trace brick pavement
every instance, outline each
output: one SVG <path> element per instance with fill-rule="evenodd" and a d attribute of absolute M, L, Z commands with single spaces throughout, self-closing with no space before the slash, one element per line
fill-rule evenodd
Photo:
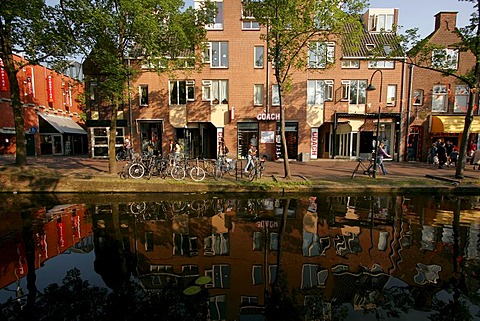
<path fill-rule="evenodd" d="M 28 157 L 27 162 L 28 166 L 34 166 L 38 167 L 45 166 L 49 168 L 65 171 L 65 174 L 88 174 L 93 176 L 100 175 L 108 175 L 108 161 L 105 159 L 95 159 L 79 156 L 72 157 L 60 156 L 42 156 L 38 157 Z M 333 159 L 320 159 L 307 162 L 291 161 L 290 164 L 291 174 L 313 180 L 314 179 L 319 180 L 323 179 L 328 180 L 334 180 L 340 178 L 350 178 L 357 162 L 353 160 Z M 439 169 L 435 166 L 419 162 L 404 162 L 386 161 L 385 164 L 389 174 L 384 176 L 379 170 L 377 173 L 377 178 L 385 179 L 394 178 L 400 179 L 417 178 L 424 178 L 428 175 L 454 179 L 455 169 L 454 167 Z M 283 161 L 268 161 L 266 173 L 267 176 L 273 175 L 281 178 L 284 174 L 284 166 Z M 480 180 L 480 170 L 474 170 L 472 165 L 467 164 L 464 173 L 465 178 Z M 0 165 L 14 164 L 14 156 L 0 156 Z M 368 177 L 360 169 L 356 175 Z M 117 163 L 117 168 L 119 171 L 123 163 Z"/>

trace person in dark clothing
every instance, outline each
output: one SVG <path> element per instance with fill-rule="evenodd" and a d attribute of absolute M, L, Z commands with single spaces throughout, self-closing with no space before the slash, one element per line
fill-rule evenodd
<path fill-rule="evenodd" d="M 444 167 L 447 161 L 447 155 L 446 151 L 445 144 L 444 142 L 440 142 L 437 147 L 437 154 L 439 161 L 439 167 L 440 169 Z"/>
<path fill-rule="evenodd" d="M 451 156 L 450 155 L 453 150 L 454 146 L 452 142 L 451 141 L 447 141 L 445 145 L 445 146 L 447 157 Z"/>
<path fill-rule="evenodd" d="M 456 146 L 454 146 L 451 153 L 450 154 L 448 158 L 448 167 L 452 166 L 456 166 L 457 164 L 459 154 L 458 149 Z"/>

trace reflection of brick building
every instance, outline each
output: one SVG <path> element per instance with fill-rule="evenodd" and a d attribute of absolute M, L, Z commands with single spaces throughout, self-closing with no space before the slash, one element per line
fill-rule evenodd
<path fill-rule="evenodd" d="M 78 244 L 81 244 L 83 239 L 92 234 L 92 225 L 86 221 L 86 206 L 79 204 L 74 205 L 56 206 L 48 210 L 42 208 L 23 213 L 22 216 L 29 222 L 25 224 L 21 218 L 20 213 L 12 213 L 12 218 L 8 217 L 1 218 L 10 223 L 6 229 L 0 229 L 0 236 L 12 235 L 3 239 L 0 243 L 0 255 L 2 258 L 2 268 L 0 271 L 0 287 L 2 288 L 15 282 L 19 282 L 28 272 L 26 254 L 26 247 L 28 243 L 34 244 L 35 260 L 34 264 L 35 268 L 39 268 L 44 265 L 46 261 L 62 253 Z M 33 240 L 26 240 L 23 226 L 28 226 L 34 222 L 32 234 Z"/>
<path fill-rule="evenodd" d="M 111 219 L 100 219 L 100 228 L 130 238 L 130 244 L 137 244 L 139 277 L 145 287 L 151 291 L 173 282 L 184 286 L 199 276 L 210 275 L 213 281 L 209 284 L 210 308 L 216 310 L 215 314 L 229 320 L 236 319 L 240 305 L 264 305 L 266 292 L 272 279 L 277 273 L 277 253 L 280 243 L 282 250 L 282 270 L 286 272 L 289 286 L 301 294 L 299 305 L 351 303 L 355 308 L 375 307 L 375 294 L 382 292 L 393 275 L 421 291 L 428 284 L 432 294 L 441 288 L 442 283 L 450 278 L 454 269 L 451 251 L 447 242 L 448 226 L 436 226 L 434 222 L 439 213 L 435 201 L 411 203 L 408 199 L 384 197 L 329 197 L 316 199 L 317 209 L 312 212 L 308 211 L 310 205 L 307 199 L 292 200 L 289 206 L 286 233 L 280 241 L 281 213 L 286 200 L 243 200 L 221 201 L 216 214 L 212 203 L 206 202 L 210 208 L 197 211 L 198 206 L 189 201 L 174 211 L 169 202 L 146 203 L 138 208 L 146 209 L 136 213 L 136 224 L 125 213 L 124 208 L 120 205 L 118 218 L 121 230 L 115 230 Z M 433 239 L 428 235 L 432 231 L 437 236 Z M 462 238 L 467 233 L 462 229 Z M 451 214 L 451 208 L 444 209 Z M 373 212 L 374 221 L 370 219 Z"/>
<path fill-rule="evenodd" d="M 40 155 L 56 155 L 87 154 L 87 148 L 86 131 L 77 124 L 82 123 L 81 115 L 82 107 L 79 99 L 83 94 L 83 84 L 77 80 L 65 74 L 60 74 L 49 68 L 39 65 L 27 65 L 16 74 L 20 88 L 20 100 L 23 105 L 27 151 L 27 155 L 31 156 Z M 0 72 L 0 111 L 0 154 L 15 154 L 15 127 L 10 96 L 10 88 L 6 73 L 2 68 Z M 14 55 L 14 60 L 18 63 L 22 63 L 22 58 Z"/>

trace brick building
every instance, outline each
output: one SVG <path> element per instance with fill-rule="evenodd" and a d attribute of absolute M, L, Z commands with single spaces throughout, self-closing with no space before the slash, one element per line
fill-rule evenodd
<path fill-rule="evenodd" d="M 16 74 L 20 88 L 20 95 L 23 106 L 25 132 L 28 156 L 45 155 L 62 155 L 83 154 L 87 153 L 87 137 L 86 132 L 79 124 L 83 123 L 81 116 L 82 111 L 79 97 L 83 95 L 83 84 L 76 79 L 40 65 L 27 65 Z M 0 154 L 14 154 L 16 150 L 15 139 L 15 127 L 10 95 L 10 88 L 5 70 L 0 69 L 0 79 L 1 85 L 0 92 L 1 104 L 0 131 Z M 24 59 L 18 56 L 14 56 L 15 62 L 24 63 Z"/>
<path fill-rule="evenodd" d="M 410 66 L 408 73 L 407 85 L 410 89 L 406 116 L 409 120 L 409 129 L 407 138 L 408 152 L 408 159 L 426 161 L 429 148 L 434 142 L 441 140 L 446 142 L 451 141 L 454 145 L 459 146 L 463 132 L 470 90 L 467 85 L 456 78 L 451 76 L 447 77 L 436 71 Z M 435 30 L 425 39 L 429 45 L 439 45 L 445 48 L 434 50 L 429 62 L 434 67 L 454 70 L 456 75 L 466 75 L 475 67 L 475 57 L 471 51 L 463 51 L 459 49 L 459 43 L 461 39 L 457 32 L 456 24 L 457 12 L 439 12 L 435 17 Z M 470 142 L 477 142 L 480 129 L 480 122 L 478 118 L 474 118 L 471 128 Z M 479 115 L 477 109 L 474 115 Z M 410 57 L 415 60 L 418 56 Z"/>
<path fill-rule="evenodd" d="M 207 26 L 207 46 L 203 53 L 203 69 L 197 72 L 191 69 L 186 58 L 185 69 L 169 75 L 143 68 L 138 78 L 131 80 L 129 103 L 125 102 L 117 123 L 117 148 L 121 147 L 124 137 L 130 132 L 137 151 L 149 145 L 160 154 L 167 154 L 169 139 L 179 140 L 186 156 L 216 158 L 219 138 L 224 137 L 232 157 L 244 157 L 251 142 L 257 145 L 260 154 L 272 159 L 282 158 L 280 144 L 280 111 L 278 105 L 278 96 L 271 63 L 266 60 L 266 43 L 259 37 L 265 32 L 253 18 L 243 11 L 242 0 L 227 2 L 215 2 L 219 10 L 214 23 Z M 358 51 L 345 51 L 340 40 L 331 42 L 313 41 L 308 45 L 317 49 L 309 55 L 309 67 L 307 71 L 294 71 L 292 89 L 283 97 L 286 108 L 286 135 L 289 159 L 334 157 L 351 158 L 370 155 L 378 123 L 380 137 L 386 143 L 389 153 L 398 156 L 401 151 L 401 115 L 404 92 L 403 81 L 404 64 L 377 55 L 373 58 L 371 53 L 375 51 L 388 55 L 398 19 L 398 9 L 377 9 L 371 8 L 361 18 L 365 26 L 365 33 Z M 103 116 L 94 98 L 89 103 L 88 123 L 92 157 L 106 157 L 108 153 L 108 139 L 109 123 L 108 116 Z M 95 90 L 95 80 L 90 74 L 85 86 L 92 94 Z M 378 90 L 366 93 L 370 80 Z M 196 1 L 194 6 L 199 6 L 202 1 Z"/>

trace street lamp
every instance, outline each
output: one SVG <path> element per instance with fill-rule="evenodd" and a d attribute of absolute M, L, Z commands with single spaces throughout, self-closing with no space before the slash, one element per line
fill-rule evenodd
<path fill-rule="evenodd" d="M 372 75 L 369 84 L 366 89 L 368 91 L 372 91 L 376 89 L 372 82 L 374 76 L 378 71 L 380 74 L 380 91 L 379 96 L 378 117 L 376 130 L 376 133 L 375 146 L 373 154 L 374 161 L 373 166 L 373 172 L 372 174 L 373 178 L 376 178 L 377 164 L 377 155 L 379 143 L 379 139 L 380 117 L 380 107 L 382 99 L 383 76 L 383 74 L 381 70 L 380 69 L 376 69 Z"/>

